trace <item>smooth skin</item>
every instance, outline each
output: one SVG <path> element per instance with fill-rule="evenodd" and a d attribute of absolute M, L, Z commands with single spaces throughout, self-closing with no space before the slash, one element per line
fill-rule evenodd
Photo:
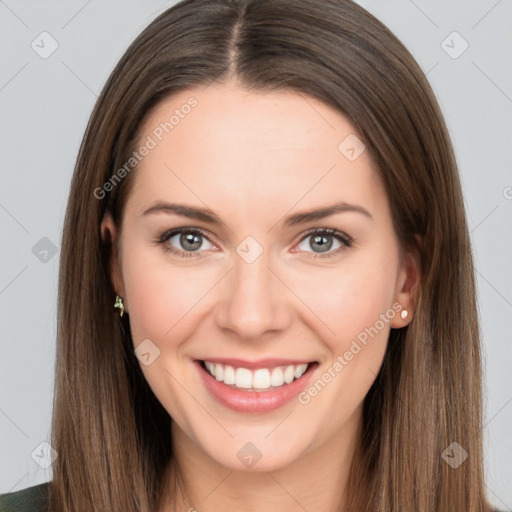
<path fill-rule="evenodd" d="M 185 90 L 164 100 L 151 112 L 140 131 L 140 144 L 192 96 L 198 103 L 137 165 L 120 230 L 107 214 L 101 226 L 103 236 L 113 238 L 112 277 L 117 293 L 124 298 L 135 347 L 148 338 L 161 352 L 151 365 L 140 365 L 157 398 L 173 418 L 172 431 L 176 457 L 189 488 L 175 509 L 168 504 L 162 511 L 196 509 L 201 512 L 236 511 L 339 511 L 358 430 L 361 426 L 363 400 L 376 377 L 385 354 L 390 328 L 403 328 L 414 316 L 414 291 L 419 281 L 419 261 L 415 254 L 405 250 L 401 261 L 386 191 L 367 150 L 352 162 L 337 148 L 348 135 L 358 133 L 345 116 L 316 99 L 293 91 L 249 92 L 233 81 Z M 294 399 L 273 412 L 248 414 L 232 411 L 216 401 L 204 386 L 193 360 L 214 357 L 234 357 L 252 361 L 270 357 L 302 359 L 319 363 L 311 382 L 315 382 L 349 349 L 352 342 L 397 303 L 409 311 L 404 320 L 397 312 L 307 405 Z M 341 201 L 362 207 L 371 214 L 349 211 L 291 226 L 284 226 L 287 215 L 324 207 Z M 143 214 L 158 202 L 179 203 L 212 210 L 223 222 L 217 225 L 163 211 Z M 250 264 L 237 253 L 237 247 L 250 235 L 264 251 Z M 236 453 L 250 441 L 263 455 L 253 467 L 245 467 Z M 177 234 L 162 241 L 162 235 L 174 228 L 196 228 L 205 233 L 194 240 Z M 318 239 L 307 230 L 334 229 L 353 239 L 350 247 L 330 234 Z M 185 259 L 165 248 L 189 255 Z"/>

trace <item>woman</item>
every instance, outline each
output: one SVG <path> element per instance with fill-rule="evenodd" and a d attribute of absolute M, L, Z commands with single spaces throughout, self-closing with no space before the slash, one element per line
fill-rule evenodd
<path fill-rule="evenodd" d="M 74 171 L 63 236 L 59 285 L 57 362 L 52 445 L 57 452 L 52 483 L 13 495 L 35 511 L 46 505 L 50 511 L 112 510 L 158 512 L 184 510 L 489 511 L 484 491 L 481 428 L 481 367 L 473 267 L 460 183 L 450 140 L 435 97 L 415 60 L 388 29 L 352 1 L 186 0 L 169 9 L 148 26 L 125 53 L 109 79 L 91 116 Z"/>

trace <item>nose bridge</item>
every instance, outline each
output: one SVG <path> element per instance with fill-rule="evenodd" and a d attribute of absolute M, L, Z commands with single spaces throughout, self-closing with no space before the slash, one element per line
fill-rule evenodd
<path fill-rule="evenodd" d="M 285 289 L 270 269 L 271 263 L 268 252 L 264 251 L 254 259 L 254 247 L 250 247 L 252 258 L 247 256 L 242 250 L 248 246 L 241 243 L 234 261 L 234 268 L 227 285 L 228 289 L 223 302 L 218 320 L 220 327 L 228 329 L 236 333 L 239 337 L 247 339 L 256 339 L 262 336 L 268 331 L 276 331 L 284 328 L 288 320 Z"/>

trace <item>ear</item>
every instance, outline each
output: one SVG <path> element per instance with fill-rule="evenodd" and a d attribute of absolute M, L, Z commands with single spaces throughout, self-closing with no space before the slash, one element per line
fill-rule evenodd
<path fill-rule="evenodd" d="M 125 305 L 125 310 L 127 311 L 126 304 L 127 306 L 124 284 L 122 277 L 120 257 L 118 231 L 110 212 L 106 212 L 101 223 L 100 229 L 102 240 L 109 249 L 109 272 L 113 288 L 116 294 L 123 298 Z"/>
<path fill-rule="evenodd" d="M 396 284 L 394 300 L 393 305 L 399 304 L 400 307 L 391 322 L 391 328 L 402 328 L 409 324 L 413 317 L 415 310 L 417 294 L 421 278 L 421 268 L 419 251 L 415 247 L 402 248 L 402 254 L 401 263 L 398 274 Z M 422 244 L 421 239 L 416 236 L 419 248 Z M 401 314 L 404 309 L 408 312 L 404 319 Z"/>

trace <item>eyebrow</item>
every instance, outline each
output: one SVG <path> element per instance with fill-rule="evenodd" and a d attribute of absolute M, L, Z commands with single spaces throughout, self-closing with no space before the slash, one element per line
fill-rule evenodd
<path fill-rule="evenodd" d="M 354 212 L 362 214 L 373 221 L 373 217 L 370 212 L 361 206 L 347 203 L 342 201 L 328 206 L 297 213 L 287 216 L 284 221 L 284 226 L 288 227 L 322 219 L 329 216 L 339 213 L 350 212 Z M 206 208 L 201 208 L 183 204 L 173 203 L 158 201 L 142 213 L 143 217 L 150 214 L 163 213 L 174 214 L 188 218 L 197 220 L 216 225 L 226 225 L 213 211 Z"/>

